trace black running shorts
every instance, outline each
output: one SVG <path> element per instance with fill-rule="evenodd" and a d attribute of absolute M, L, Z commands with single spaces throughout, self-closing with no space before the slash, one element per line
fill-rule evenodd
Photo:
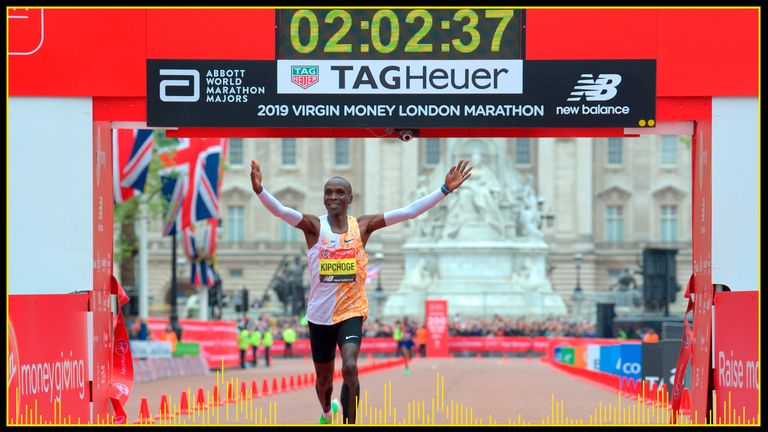
<path fill-rule="evenodd" d="M 340 350 L 343 344 L 352 343 L 361 346 L 362 328 L 363 317 L 353 317 L 332 325 L 320 325 L 310 322 L 308 323 L 313 362 L 318 363 L 327 363 L 335 360 L 336 346 L 338 346 Z"/>

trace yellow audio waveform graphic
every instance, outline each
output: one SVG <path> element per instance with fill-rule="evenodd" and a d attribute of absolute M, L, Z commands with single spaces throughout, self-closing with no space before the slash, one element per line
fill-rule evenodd
<path fill-rule="evenodd" d="M 517 417 L 495 418 L 491 414 L 486 418 L 474 416 L 474 406 L 445 397 L 445 377 L 438 372 L 435 376 L 435 395 L 429 400 L 410 400 L 399 413 L 393 402 L 392 381 L 384 385 L 382 406 L 369 405 L 368 390 L 364 391 L 358 403 L 357 423 L 376 425 L 432 425 L 437 424 L 472 425 L 632 425 L 669 424 L 672 416 L 666 391 L 661 391 L 655 401 L 642 392 L 632 403 L 622 402 L 623 397 L 618 391 L 616 404 L 599 404 L 588 418 L 572 418 L 567 416 L 563 400 L 556 400 L 553 393 L 550 402 L 550 414 L 537 423 L 523 420 L 519 413 Z M 140 417 L 137 423 L 149 421 L 155 424 L 173 425 L 246 423 L 260 425 L 279 425 L 277 402 L 264 400 L 261 404 L 257 404 L 251 389 L 246 389 L 245 396 L 241 394 L 238 377 L 226 380 L 223 369 L 216 373 L 216 388 L 221 389 L 214 401 L 210 389 L 205 396 L 206 403 L 201 407 L 197 400 L 193 403 L 192 394 L 189 387 L 186 392 L 189 411 L 185 414 L 181 413 L 181 407 L 168 398 L 168 410 L 153 419 Z M 83 424 L 83 420 L 63 416 L 60 400 L 54 402 L 54 421 L 44 421 L 37 411 L 37 403 L 32 410 L 26 406 L 23 414 L 19 408 L 19 394 L 16 390 L 16 423 L 11 417 L 9 424 Z M 756 418 L 747 418 L 745 407 L 740 414 L 731 409 L 730 392 L 728 400 L 722 401 L 722 412 L 727 413 L 719 424 L 738 425 L 759 425 L 759 412 Z M 715 398 L 707 419 L 709 424 L 718 424 L 718 402 Z M 698 418 L 678 413 L 677 424 L 698 424 Z M 98 416 L 94 419 L 96 424 L 114 424 L 114 416 L 110 415 L 105 418 Z M 341 411 L 333 417 L 333 424 L 343 424 Z M 230 407 L 234 407 L 234 413 L 230 414 Z M 225 413 L 221 413 L 223 405 Z"/>

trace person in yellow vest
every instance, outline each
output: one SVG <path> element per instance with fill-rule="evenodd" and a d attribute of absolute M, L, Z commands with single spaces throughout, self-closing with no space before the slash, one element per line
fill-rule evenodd
<path fill-rule="evenodd" d="M 257 367 L 258 361 L 258 348 L 261 343 L 262 336 L 261 332 L 258 327 L 254 326 L 250 334 L 250 340 L 252 348 L 253 360 L 253 368 Z"/>
<path fill-rule="evenodd" d="M 273 338 L 271 330 L 268 326 L 263 333 L 263 343 L 265 354 L 264 352 L 266 366 L 270 368 L 270 349 L 273 344 Z"/>
<path fill-rule="evenodd" d="M 432 192 L 401 208 L 383 213 L 364 215 L 357 218 L 347 214 L 353 199 L 352 186 L 346 179 L 337 176 L 329 179 L 323 187 L 323 202 L 328 214 L 320 216 L 301 213 L 282 204 L 266 190 L 262 183 L 263 175 L 259 163 L 252 159 L 250 175 L 253 190 L 262 204 L 270 213 L 303 232 L 306 239 L 310 285 L 306 314 L 308 320 L 310 345 L 317 377 L 316 392 L 322 410 L 320 424 L 329 424 L 334 411 L 338 411 L 338 401 L 332 398 L 336 348 L 341 351 L 343 383 L 341 387 L 341 402 L 343 409 L 343 424 L 355 424 L 360 391 L 357 365 L 361 343 L 363 322 L 368 318 L 368 302 L 365 288 L 368 258 L 365 247 L 371 235 L 378 230 L 417 217 L 434 207 L 468 179 L 472 170 L 468 160 L 462 160 L 447 173 L 444 183 Z"/>
<path fill-rule="evenodd" d="M 288 326 L 283 330 L 282 336 L 285 344 L 284 358 L 292 358 L 292 344 L 296 341 L 297 335 L 295 330 L 292 327 Z"/>
<path fill-rule="evenodd" d="M 247 327 L 240 327 L 240 331 L 238 337 L 239 349 L 240 347 L 241 368 L 244 369 L 246 368 L 245 357 L 250 344 L 250 336 Z"/>

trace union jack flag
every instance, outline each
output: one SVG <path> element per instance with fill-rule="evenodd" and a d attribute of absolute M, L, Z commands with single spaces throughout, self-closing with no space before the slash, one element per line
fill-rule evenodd
<path fill-rule="evenodd" d="M 152 130 L 114 129 L 113 134 L 113 179 L 115 202 L 122 203 L 144 191 L 151 158 L 153 141 L 152 136 Z"/>
<path fill-rule="evenodd" d="M 160 175 L 162 186 L 162 192 L 169 205 L 169 207 L 164 219 L 165 223 L 163 231 L 164 236 L 172 235 L 176 233 L 181 225 L 182 207 L 189 189 L 188 170 L 187 166 L 174 166 L 160 171 Z"/>
<path fill-rule="evenodd" d="M 217 143 L 201 143 L 201 150 L 196 162 L 197 164 L 194 171 L 192 196 L 191 219 L 192 223 L 205 220 L 212 218 L 220 219 L 219 202 L 219 197 L 221 166 L 222 156 L 226 146 L 226 140 L 222 139 Z"/>
<path fill-rule="evenodd" d="M 171 150 L 175 150 L 173 158 L 166 150 L 161 155 L 161 159 L 166 167 L 175 167 L 183 171 L 186 170 L 190 184 L 181 207 L 181 214 L 180 227 L 185 228 L 199 221 L 220 217 L 219 206 L 219 193 L 221 181 L 222 156 L 226 149 L 226 139 L 195 138 L 193 139 L 179 139 L 179 145 Z"/>

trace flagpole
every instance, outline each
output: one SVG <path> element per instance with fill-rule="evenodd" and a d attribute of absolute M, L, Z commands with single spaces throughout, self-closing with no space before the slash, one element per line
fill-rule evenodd
<path fill-rule="evenodd" d="M 172 236 L 172 270 L 171 293 L 171 309 L 169 321 L 172 329 L 176 332 L 178 340 L 181 340 L 181 330 L 178 323 L 177 306 L 177 277 L 176 275 L 177 271 L 176 267 L 177 263 L 177 245 L 176 230 L 174 230 Z"/>
<path fill-rule="evenodd" d="M 138 288 L 139 314 L 140 319 L 146 322 L 148 318 L 148 256 L 147 233 L 147 227 L 148 221 L 146 203 L 140 201 L 139 238 L 139 284 Z"/>

